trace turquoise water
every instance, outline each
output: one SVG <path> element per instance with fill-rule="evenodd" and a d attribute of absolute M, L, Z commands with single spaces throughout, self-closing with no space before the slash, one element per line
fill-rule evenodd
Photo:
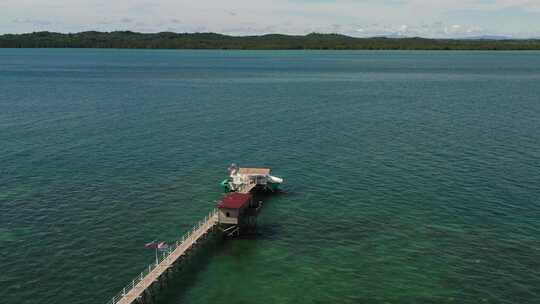
<path fill-rule="evenodd" d="M 208 212 L 222 195 L 219 185 L 231 161 L 247 166 L 268 166 L 286 181 L 283 194 L 266 198 L 257 238 L 236 239 L 201 249 L 201 258 L 172 282 L 157 303 L 508 303 L 540 303 L 540 52 L 288 52 L 95 50 L 0 50 L 0 302 L 7 304 L 62 303 L 104 303 L 152 261 L 154 253 L 143 246 L 153 239 L 170 241 L 179 237 Z"/>

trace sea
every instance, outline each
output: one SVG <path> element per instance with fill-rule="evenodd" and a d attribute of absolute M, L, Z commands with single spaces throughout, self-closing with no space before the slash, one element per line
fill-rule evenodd
<path fill-rule="evenodd" d="M 227 175 L 227 168 L 232 162 L 245 167 L 267 167 L 285 180 L 278 194 L 257 196 L 264 203 L 255 235 L 232 239 L 212 237 L 173 276 L 155 298 L 155 304 L 251 303 L 286 304 L 352 303 L 357 304 L 540 303 L 540 52 L 426 51 L 247 51 L 201 50 L 0 49 L 0 303 L 5 304 L 105 304 L 154 260 L 154 252 L 143 245 L 154 240 L 173 243 L 213 209 L 224 194 L 219 184 Z"/>

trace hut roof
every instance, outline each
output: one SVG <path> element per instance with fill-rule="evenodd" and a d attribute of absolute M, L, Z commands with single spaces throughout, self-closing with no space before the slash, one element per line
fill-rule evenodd
<path fill-rule="evenodd" d="M 240 209 L 241 208 L 251 200 L 252 196 L 251 194 L 247 194 L 235 192 L 229 194 L 221 200 L 222 201 L 218 203 L 218 208 L 236 209 Z"/>
<path fill-rule="evenodd" d="M 266 175 L 270 174 L 270 169 L 268 168 L 239 168 L 238 174 L 254 175 Z"/>

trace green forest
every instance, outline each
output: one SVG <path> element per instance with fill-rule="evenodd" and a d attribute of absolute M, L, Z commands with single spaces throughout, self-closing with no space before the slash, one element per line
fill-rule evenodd
<path fill-rule="evenodd" d="M 274 34 L 255 36 L 231 36 L 213 33 L 174 33 L 170 32 L 152 33 L 139 33 L 128 31 L 104 32 L 88 31 L 90 32 L 72 33 L 37 32 L 24 34 L 8 34 L 0 35 L 0 48 L 119 48 L 154 49 L 229 49 L 252 50 L 300 50 L 304 49 L 323 50 L 464 50 L 540 50 L 540 39 L 522 40 L 453 39 L 399 38 L 374 37 L 370 38 L 356 38 L 338 34 L 322 34 L 314 33 L 302 36 Z"/>

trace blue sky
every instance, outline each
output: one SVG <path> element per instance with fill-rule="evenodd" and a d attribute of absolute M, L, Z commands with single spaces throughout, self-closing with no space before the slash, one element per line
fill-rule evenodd
<path fill-rule="evenodd" d="M 75 32 L 89 30 L 111 31 L 116 30 L 129 30 L 147 32 L 172 31 L 177 32 L 215 32 L 238 35 L 273 33 L 304 34 L 312 32 L 337 33 L 361 37 L 385 35 L 449 38 L 486 35 L 501 35 L 519 38 L 540 37 L 540 0 L 353 0 L 230 0 L 226 1 L 220 0 L 81 0 L 0 0 L 0 33 L 19 33 L 45 30 L 64 32 Z"/>

